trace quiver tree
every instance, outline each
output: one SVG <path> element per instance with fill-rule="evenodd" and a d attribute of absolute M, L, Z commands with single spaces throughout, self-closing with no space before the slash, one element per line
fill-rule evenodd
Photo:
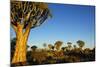
<path fill-rule="evenodd" d="M 50 50 L 52 50 L 53 45 L 52 44 L 48 44 L 49 51 Z"/>
<path fill-rule="evenodd" d="M 75 45 L 73 45 L 74 50 L 78 49 L 77 48 L 77 46 Z"/>
<path fill-rule="evenodd" d="M 71 42 L 67 42 L 68 48 L 68 50 L 71 50 L 72 46 L 72 43 Z"/>
<path fill-rule="evenodd" d="M 62 46 L 63 42 L 61 41 L 56 41 L 54 45 L 57 51 L 59 51 L 61 46 Z"/>
<path fill-rule="evenodd" d="M 47 44 L 45 43 L 44 42 L 43 46 L 45 49 L 46 51 Z"/>
<path fill-rule="evenodd" d="M 11 21 L 11 25 L 14 30 L 16 34 L 17 41 L 16 42 L 16 47 L 12 61 L 13 65 L 14 63 L 25 62 L 26 62 L 26 46 L 30 30 L 33 28 L 40 26 L 50 15 L 51 17 L 50 12 L 48 8 L 48 5 L 44 3 L 36 2 L 19 1 L 11 1 L 11 19 L 10 17 Z"/>
<path fill-rule="evenodd" d="M 31 48 L 33 52 L 35 52 L 37 48 L 37 46 L 32 46 Z"/>
<path fill-rule="evenodd" d="M 80 49 L 81 51 L 82 49 L 85 45 L 85 42 L 81 40 L 79 40 L 75 43 L 77 43 Z"/>

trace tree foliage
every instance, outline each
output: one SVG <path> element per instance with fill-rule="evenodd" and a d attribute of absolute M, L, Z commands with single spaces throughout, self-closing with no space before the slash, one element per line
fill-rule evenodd
<path fill-rule="evenodd" d="M 48 5 L 44 3 L 40 2 L 35 2 L 21 1 L 11 1 L 11 24 L 12 24 L 14 28 L 18 26 L 18 24 L 22 25 L 24 30 L 25 29 L 30 25 L 32 29 L 33 28 L 39 26 L 49 17 L 47 16 L 51 16 L 50 11 L 48 8 Z"/>
<path fill-rule="evenodd" d="M 71 42 L 67 42 L 67 44 L 73 44 Z"/>
<path fill-rule="evenodd" d="M 71 42 L 67 42 L 67 45 L 69 46 L 67 46 L 69 50 L 71 49 L 72 45 L 72 43 Z"/>
<path fill-rule="evenodd" d="M 44 42 L 43 47 L 46 47 L 48 45 L 45 43 Z"/>
<path fill-rule="evenodd" d="M 85 42 L 81 40 L 78 40 L 77 43 L 80 48 L 84 48 L 83 47 L 85 44 Z"/>
<path fill-rule="evenodd" d="M 34 51 L 39 47 L 35 46 L 33 46 L 31 47 L 32 51 Z"/>

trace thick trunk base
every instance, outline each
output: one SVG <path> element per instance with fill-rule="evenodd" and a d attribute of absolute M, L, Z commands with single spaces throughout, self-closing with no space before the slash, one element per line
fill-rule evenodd
<path fill-rule="evenodd" d="M 16 38 L 17 38 L 16 42 L 16 46 L 13 58 L 12 57 L 12 62 L 11 63 L 15 65 L 16 64 L 20 65 L 18 64 L 23 65 L 25 65 L 27 60 L 26 59 L 26 51 L 27 47 L 26 49 L 27 44 L 26 46 L 28 38 L 30 30 L 31 24 L 29 24 L 24 33 L 23 30 L 23 25 L 18 24 L 18 26 L 16 32 Z"/>
<path fill-rule="evenodd" d="M 16 47 L 13 58 L 12 57 L 12 62 L 10 63 L 14 64 L 18 64 L 17 63 L 22 65 L 23 64 L 24 65 L 25 64 L 27 60 L 26 59 L 26 49 L 27 37 L 24 37 L 20 32 L 17 36 Z"/>
<path fill-rule="evenodd" d="M 12 64 L 22 63 L 22 64 L 26 62 L 26 42 L 23 38 L 19 38 L 21 39 L 17 41 L 16 44 L 16 49 L 14 53 L 13 59 L 12 60 Z"/>

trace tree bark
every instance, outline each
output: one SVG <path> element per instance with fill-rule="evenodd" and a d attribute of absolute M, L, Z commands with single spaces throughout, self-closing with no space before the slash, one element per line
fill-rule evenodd
<path fill-rule="evenodd" d="M 26 61 L 26 56 L 27 44 L 26 46 L 28 38 L 30 30 L 30 28 L 29 26 L 25 32 L 24 34 L 23 31 L 23 26 L 22 25 L 18 25 L 17 27 L 16 36 L 17 40 L 16 41 L 16 46 L 13 58 L 12 59 L 12 64 L 22 63 L 26 63 L 27 59 Z"/>

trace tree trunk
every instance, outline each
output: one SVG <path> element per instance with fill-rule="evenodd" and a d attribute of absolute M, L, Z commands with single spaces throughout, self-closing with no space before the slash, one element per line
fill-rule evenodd
<path fill-rule="evenodd" d="M 28 38 L 28 37 L 30 30 L 31 29 L 27 29 L 27 31 L 24 35 L 23 30 L 23 28 L 20 24 L 17 28 L 16 37 L 17 38 L 16 42 L 16 46 L 13 58 L 12 59 L 12 64 L 23 63 L 26 63 L 27 59 L 26 61 L 26 54 L 27 44 L 26 46 Z M 24 64 L 22 64 L 22 65 L 23 65 Z"/>

